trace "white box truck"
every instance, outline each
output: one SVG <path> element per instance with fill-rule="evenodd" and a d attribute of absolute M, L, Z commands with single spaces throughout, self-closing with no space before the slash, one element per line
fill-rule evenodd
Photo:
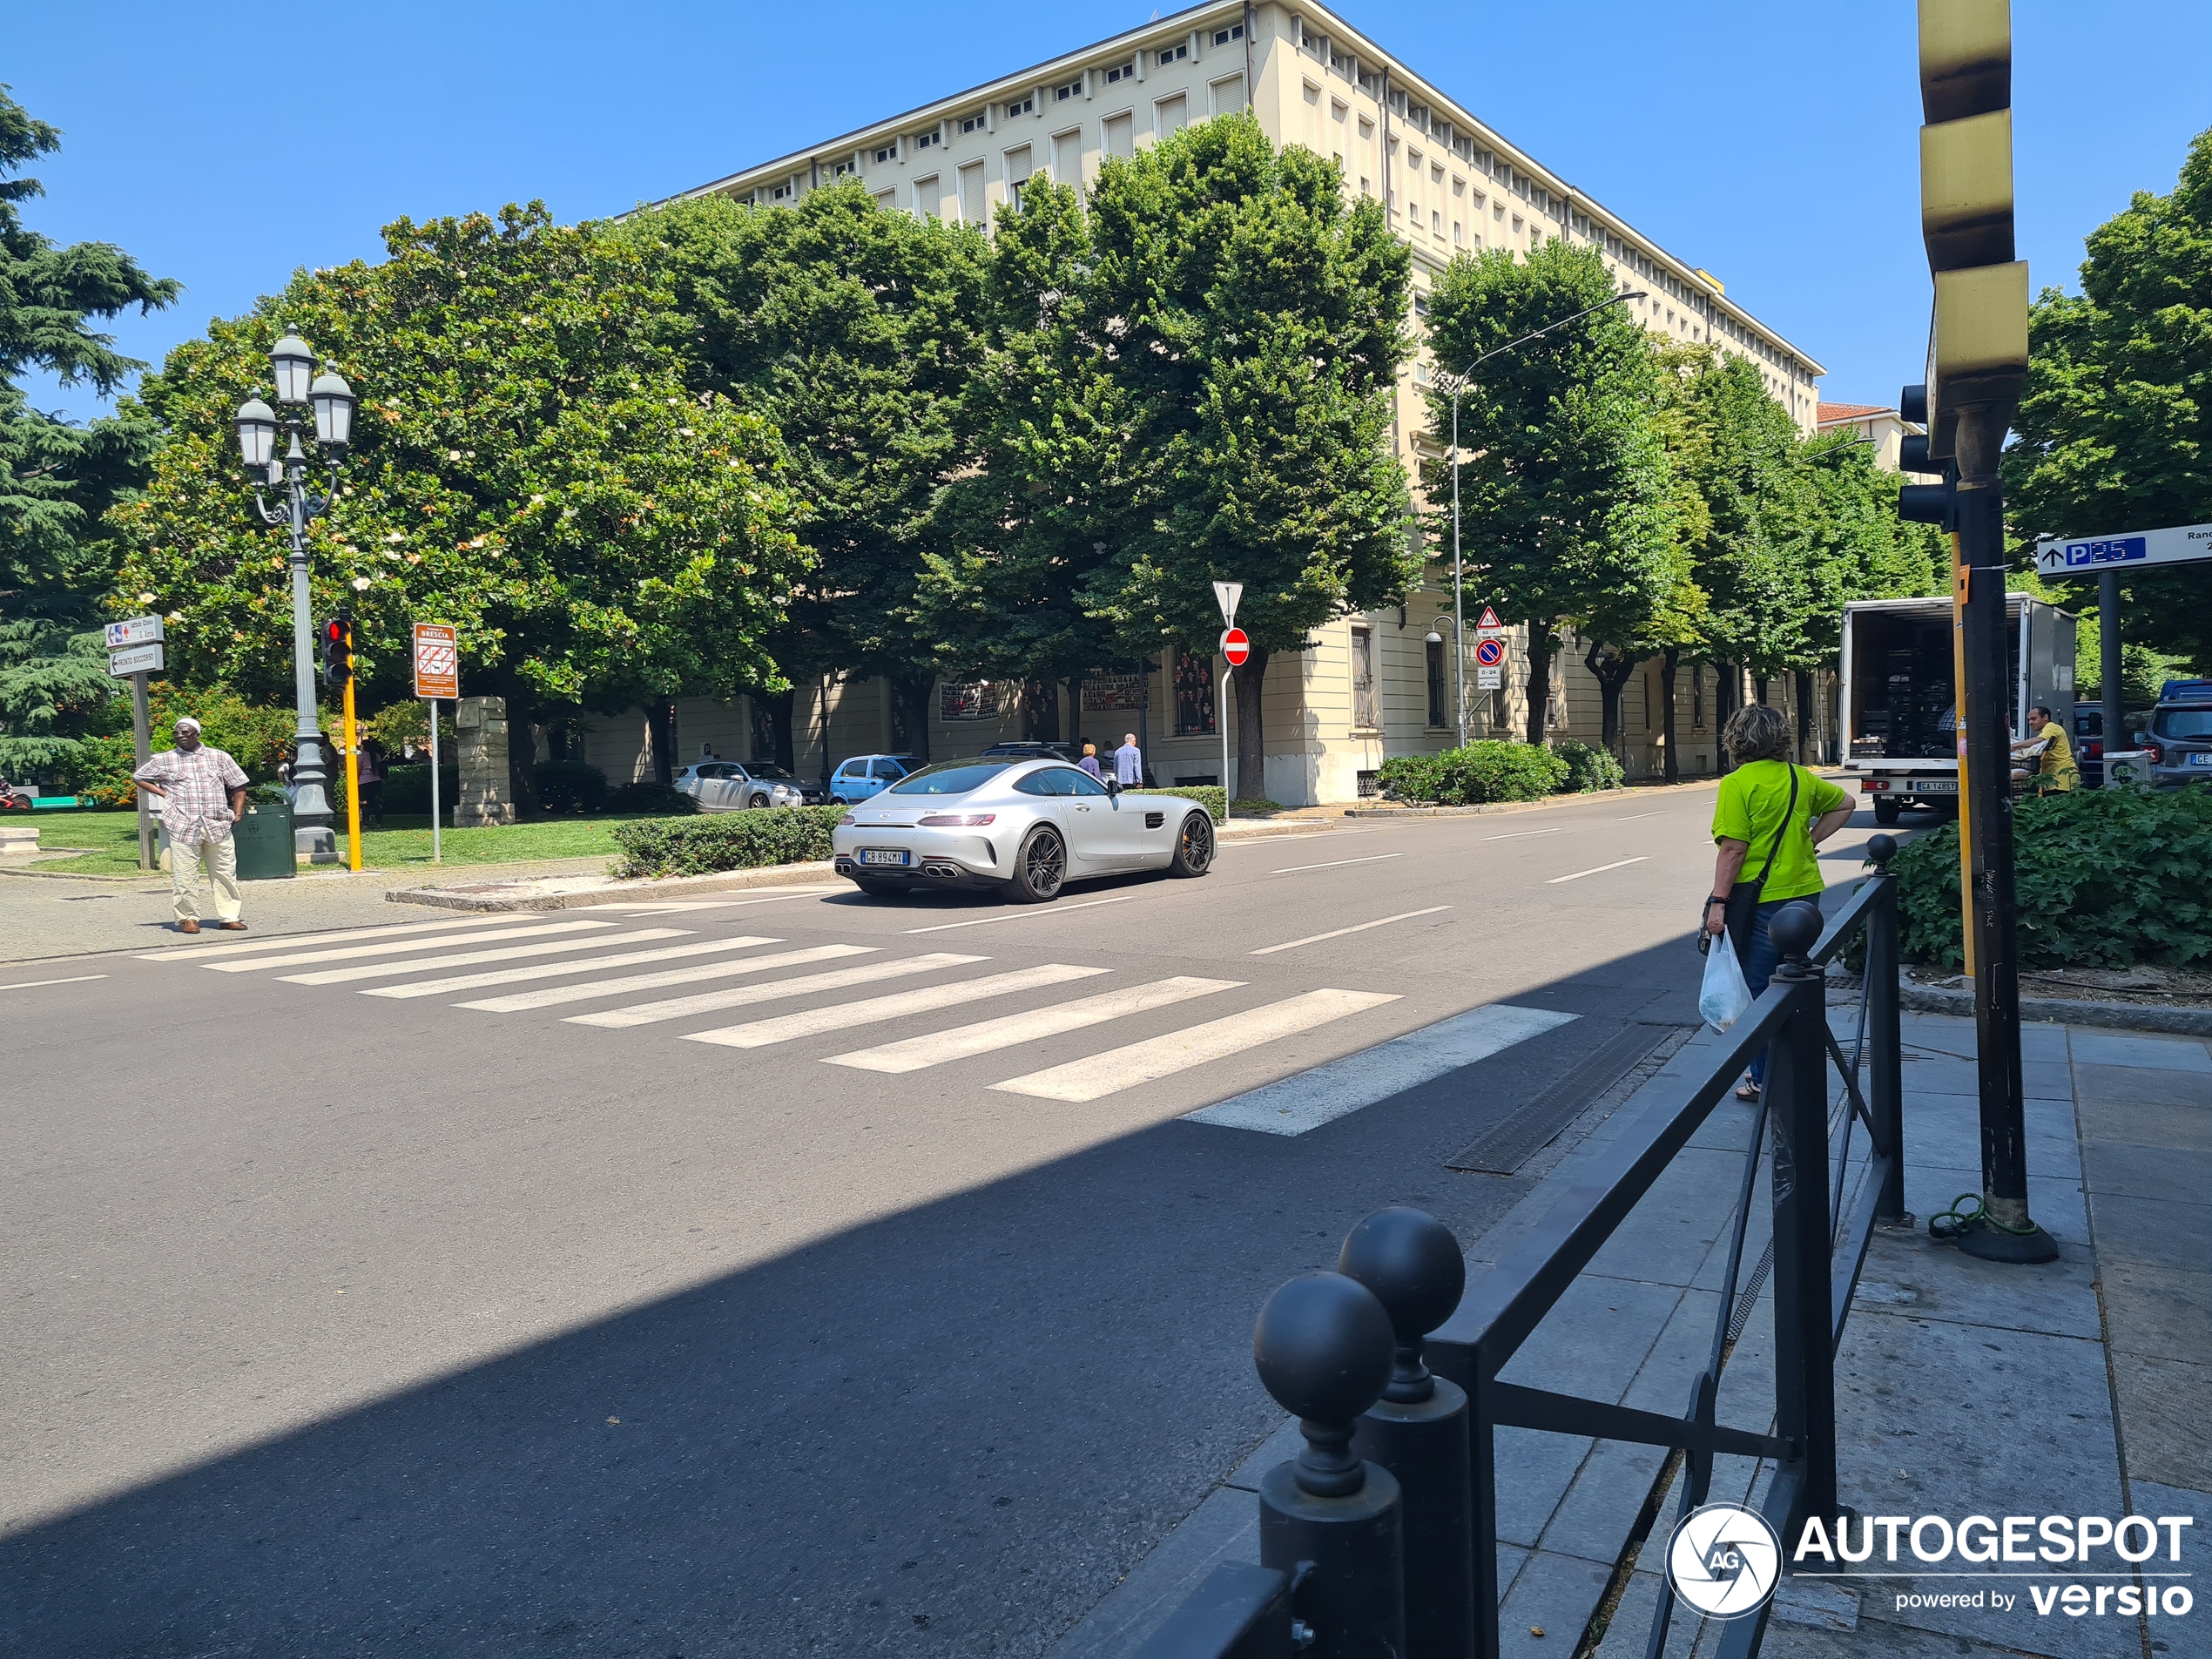
<path fill-rule="evenodd" d="M 1844 768 L 1883 824 L 1893 824 L 1908 806 L 1956 813 L 1959 789 L 1952 602 L 1946 597 L 1851 602 L 1844 606 L 1840 662 Z M 2014 741 L 2027 738 L 2027 711 L 2037 705 L 2047 705 L 2069 731 L 2074 695 L 2074 616 L 2028 594 L 2007 594 L 2009 720 Z"/>

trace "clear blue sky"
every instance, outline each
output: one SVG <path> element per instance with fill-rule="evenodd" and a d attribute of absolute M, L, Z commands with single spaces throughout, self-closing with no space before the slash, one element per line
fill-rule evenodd
<path fill-rule="evenodd" d="M 56 239 L 112 240 L 186 288 L 179 307 L 117 327 L 125 348 L 146 360 L 281 285 L 290 269 L 377 254 L 381 224 L 542 197 L 563 219 L 606 214 L 697 184 L 1142 23 L 1152 7 L 1106 1 L 715 5 L 678 0 L 588 5 L 550 0 L 386 0 L 375 6 L 176 4 L 11 6 L 0 72 L 30 112 L 63 128 L 65 148 L 36 170 L 49 191 L 29 220 Z M 1340 13 L 1538 159 L 1696 265 L 1830 368 L 1823 395 L 1837 401 L 1888 401 L 1924 351 L 1929 288 L 1918 231 L 1914 5 L 1908 0 L 1848 6 L 1727 0 L 1662 9 L 1611 1 L 1460 9 L 1402 0 L 1341 0 Z M 2074 284 L 2083 235 L 2141 190 L 2170 191 L 2188 138 L 2212 123 L 2212 6 L 2204 0 L 2013 0 L 2020 245 L 2035 286 Z M 90 395 L 37 386 L 35 401 L 82 416 L 97 411 Z"/>

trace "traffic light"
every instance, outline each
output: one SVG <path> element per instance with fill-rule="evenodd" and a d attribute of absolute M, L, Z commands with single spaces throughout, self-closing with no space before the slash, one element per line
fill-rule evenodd
<path fill-rule="evenodd" d="M 323 625 L 322 638 L 323 678 L 327 688 L 334 691 L 343 690 L 352 679 L 353 620 L 349 612 L 341 610 L 339 615 Z"/>
<path fill-rule="evenodd" d="M 1912 435 L 1900 440 L 1899 466 L 1904 472 L 1942 477 L 1941 483 L 1909 483 L 1900 487 L 1898 511 L 1903 520 L 1940 525 L 1946 530 L 1955 529 L 1956 469 L 1951 463 L 1935 461 L 1930 455 L 1931 439 L 1925 435 Z M 1904 388 L 1899 400 L 1899 415 L 1907 421 L 1925 426 L 1927 417 L 1926 387 L 1916 384 Z"/>

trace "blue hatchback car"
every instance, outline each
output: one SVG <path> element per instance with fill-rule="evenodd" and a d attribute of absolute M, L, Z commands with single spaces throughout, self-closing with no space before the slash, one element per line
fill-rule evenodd
<path fill-rule="evenodd" d="M 830 799 L 834 804 L 848 804 L 866 800 L 925 765 L 918 756 L 880 754 L 850 758 L 835 770 L 830 782 Z"/>

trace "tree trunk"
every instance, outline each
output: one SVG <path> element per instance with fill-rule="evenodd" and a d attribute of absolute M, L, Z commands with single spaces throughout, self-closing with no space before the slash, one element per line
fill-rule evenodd
<path fill-rule="evenodd" d="M 795 691 L 786 690 L 779 693 L 752 693 L 755 708 L 765 710 L 767 716 L 768 734 L 774 763 L 796 776 L 793 732 Z M 755 759 L 763 759 L 756 748 Z"/>
<path fill-rule="evenodd" d="M 1060 737 L 1059 696 L 1057 682 L 1048 679 L 1030 679 L 1024 682 L 1022 694 L 1026 736 L 1035 741 L 1056 742 Z"/>
<path fill-rule="evenodd" d="M 1069 697 L 1069 741 L 1080 752 L 1082 739 L 1082 708 L 1084 676 L 1078 675 L 1071 678 L 1068 683 Z"/>
<path fill-rule="evenodd" d="M 535 786 L 536 752 L 536 729 L 533 711 L 526 691 L 519 682 L 510 682 L 505 691 L 509 784 L 517 820 L 539 817 L 540 809 Z"/>
<path fill-rule="evenodd" d="M 1663 653 L 1662 660 L 1662 718 L 1663 781 L 1669 785 L 1679 784 L 1681 775 L 1676 744 L 1676 698 L 1679 651 L 1669 649 Z"/>
<path fill-rule="evenodd" d="M 1527 708 L 1526 725 L 1526 740 L 1532 745 L 1541 745 L 1546 741 L 1553 651 L 1549 644 L 1548 624 L 1533 622 L 1527 624 L 1527 650 L 1528 671 L 1527 685 Z"/>
<path fill-rule="evenodd" d="M 893 695 L 893 722 L 895 744 L 900 752 L 914 756 L 926 764 L 929 760 L 928 732 L 928 700 L 934 677 L 894 677 L 888 681 Z"/>
<path fill-rule="evenodd" d="M 655 781 L 663 788 L 672 787 L 676 733 L 676 702 L 672 699 L 663 699 L 648 705 L 647 717 Z"/>
<path fill-rule="evenodd" d="M 1237 698 L 1237 799 L 1258 801 L 1265 799 L 1264 747 L 1262 684 L 1271 652 L 1254 646 L 1245 663 L 1231 671 Z"/>
<path fill-rule="evenodd" d="M 1815 759 L 1811 752 L 1813 702 L 1812 675 L 1809 671 L 1798 670 L 1794 674 L 1798 733 L 1799 763 L 1806 765 L 1815 764 Z"/>
<path fill-rule="evenodd" d="M 1637 663 L 1613 647 L 1593 644 L 1585 653 L 1585 664 L 1600 685 L 1602 698 L 1601 744 L 1625 766 L 1625 746 L 1620 700 L 1627 680 L 1634 675 Z"/>

